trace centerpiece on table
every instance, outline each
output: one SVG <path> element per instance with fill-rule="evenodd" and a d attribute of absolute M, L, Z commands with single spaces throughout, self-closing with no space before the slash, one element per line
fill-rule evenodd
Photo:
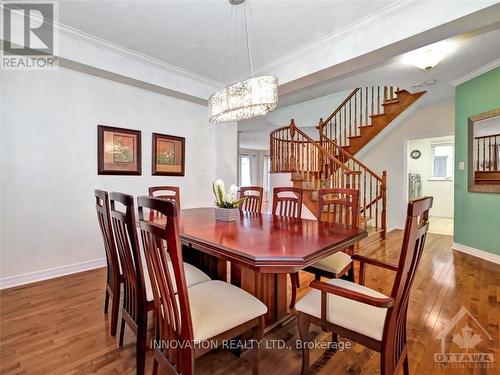
<path fill-rule="evenodd" d="M 239 218 L 239 206 L 246 198 L 238 199 L 238 187 L 234 184 L 230 186 L 228 194 L 225 191 L 224 182 L 218 178 L 213 184 L 213 191 L 216 198 L 215 204 L 216 204 L 215 212 L 215 216 L 216 220 L 227 222 L 236 222 Z"/>

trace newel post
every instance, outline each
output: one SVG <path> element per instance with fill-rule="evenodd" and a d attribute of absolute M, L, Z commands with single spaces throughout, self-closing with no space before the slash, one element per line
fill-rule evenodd
<path fill-rule="evenodd" d="M 296 133 L 296 126 L 293 118 L 292 117 L 290 124 L 290 132 L 289 130 L 290 136 L 290 150 L 289 167 L 290 171 L 296 172 L 295 157 L 295 142 L 294 138 Z"/>
<path fill-rule="evenodd" d="M 387 193 L 386 195 L 387 189 L 387 172 L 385 169 L 382 174 L 381 195 L 382 193 L 382 210 L 381 214 L 382 214 L 381 220 L 382 228 L 382 238 L 384 239 L 386 238 L 387 230 L 387 220 L 386 222 L 387 214 Z"/>

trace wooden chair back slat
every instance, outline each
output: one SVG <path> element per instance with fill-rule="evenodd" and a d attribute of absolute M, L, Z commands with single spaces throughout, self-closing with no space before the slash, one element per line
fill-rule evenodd
<path fill-rule="evenodd" d="M 358 225 L 359 207 L 359 190 L 353 189 L 334 188 L 330 189 L 320 189 L 318 192 L 318 220 L 326 222 L 356 226 Z"/>
<path fill-rule="evenodd" d="M 181 244 L 179 234 L 176 204 L 171 201 L 153 197 L 138 197 L 138 206 L 142 243 L 144 249 L 154 297 L 155 310 L 160 342 L 171 343 L 176 341 L 180 344 L 193 341 L 193 331 L 187 289 L 187 285 L 184 272 Z M 193 374 L 193 354 L 191 348 L 180 345 L 167 345 L 157 350 L 172 367 L 172 373 L 183 374 Z M 163 215 L 166 219 L 165 227 L 148 220 L 149 216 L 144 212 L 147 208 L 152 215 Z M 167 266 L 170 261 L 173 267 Z M 177 293 L 176 295 L 174 285 L 176 286 Z"/>
<path fill-rule="evenodd" d="M 96 203 L 95 205 L 97 213 L 97 218 L 103 239 L 106 257 L 107 267 L 107 282 L 113 291 L 119 287 L 121 277 L 119 261 L 114 239 L 110 217 L 109 196 L 106 191 L 96 189 L 94 192 Z"/>
<path fill-rule="evenodd" d="M 180 188 L 176 186 L 155 186 L 153 187 L 149 187 L 148 192 L 149 192 L 149 196 L 163 199 L 168 200 L 175 202 L 177 209 L 177 213 L 180 214 L 181 205 L 180 196 Z"/>
<path fill-rule="evenodd" d="M 390 309 L 386 319 L 386 324 L 384 330 L 384 340 L 387 340 L 387 348 L 384 352 L 386 359 L 385 363 L 392 367 L 393 369 L 397 366 L 406 345 L 406 323 L 409 298 L 412 284 L 414 280 L 417 268 L 422 256 L 429 224 L 429 211 L 432 206 L 433 201 L 433 197 L 425 197 L 414 201 L 410 201 L 408 205 L 404 236 L 398 267 L 391 295 L 394 300 L 394 306 Z"/>
<path fill-rule="evenodd" d="M 113 191 L 110 195 L 111 215 L 112 225 L 116 241 L 116 245 L 122 269 L 124 280 L 124 300 L 123 307 L 136 324 L 141 324 L 144 320 L 144 314 L 146 314 L 146 306 L 147 300 L 146 296 L 145 279 L 137 232 L 136 221 L 133 196 Z M 118 206 L 122 206 L 125 210 L 120 210 Z"/>
<path fill-rule="evenodd" d="M 301 218 L 302 206 L 303 190 L 299 188 L 289 187 L 278 187 L 273 189 L 273 199 L 272 214 L 282 216 L 294 218 Z"/>
<path fill-rule="evenodd" d="M 262 208 L 263 192 L 263 188 L 258 186 L 249 186 L 245 187 L 240 187 L 240 198 L 247 197 L 240 206 L 240 210 L 248 212 L 256 213 L 260 213 Z"/>

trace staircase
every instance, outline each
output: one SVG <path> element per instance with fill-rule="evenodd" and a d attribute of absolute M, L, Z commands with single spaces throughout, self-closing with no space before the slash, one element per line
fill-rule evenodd
<path fill-rule="evenodd" d="M 360 190 L 360 225 L 367 230 L 369 235 L 357 247 L 362 248 L 386 237 L 387 174 L 384 170 L 381 176 L 353 156 L 367 144 L 392 121 L 407 108 L 422 96 L 425 92 L 412 94 L 399 88 L 374 86 L 354 89 L 335 111 L 325 120 L 321 119 L 317 128 L 319 133 L 317 139 L 312 138 L 297 127 L 292 119 L 290 125 L 274 130 L 270 135 L 271 173 L 291 173 L 293 185 L 304 190 L 303 204 L 317 217 L 317 191 L 321 188 L 354 188 Z"/>

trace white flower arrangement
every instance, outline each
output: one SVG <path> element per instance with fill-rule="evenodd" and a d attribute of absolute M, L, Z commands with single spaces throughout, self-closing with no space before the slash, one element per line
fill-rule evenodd
<path fill-rule="evenodd" d="M 217 207 L 231 209 L 238 208 L 239 206 L 246 198 L 238 199 L 238 187 L 234 184 L 230 186 L 229 190 L 226 194 L 224 182 L 220 179 L 217 179 L 213 184 L 213 191 L 216 198 L 215 203 Z"/>

